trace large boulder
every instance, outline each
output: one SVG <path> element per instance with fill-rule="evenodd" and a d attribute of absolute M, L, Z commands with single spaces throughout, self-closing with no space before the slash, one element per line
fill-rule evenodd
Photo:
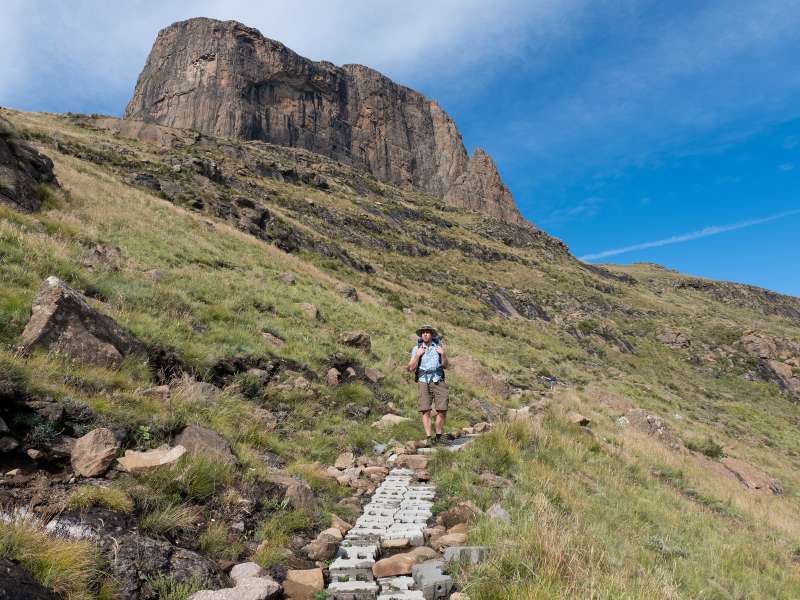
<path fill-rule="evenodd" d="M 113 461 L 120 447 L 119 443 L 110 429 L 106 428 L 97 428 L 77 439 L 73 447 L 71 455 L 71 464 L 74 471 L 84 477 L 96 477 L 105 473 Z"/>
<path fill-rule="evenodd" d="M 411 574 L 413 566 L 422 562 L 439 557 L 438 553 L 430 547 L 420 546 L 408 552 L 394 555 L 377 561 L 372 568 L 374 577 L 378 578 L 387 577 L 393 577 Z"/>
<path fill-rule="evenodd" d="M 309 485 L 303 481 L 279 472 L 273 472 L 268 475 L 268 481 L 284 490 L 282 500 L 292 507 L 298 509 L 313 509 L 317 506 L 317 501 L 315 496 Z"/>
<path fill-rule="evenodd" d="M 236 464 L 237 460 L 232 452 L 230 444 L 219 434 L 211 430 L 195 424 L 190 424 L 183 429 L 175 438 L 174 443 L 184 447 L 189 453 L 198 453 L 203 454 L 217 461 L 229 464 Z"/>
<path fill-rule="evenodd" d="M 113 367 L 118 366 L 126 356 L 137 353 L 145 354 L 144 345 L 136 338 L 124 330 L 110 317 L 102 314 L 90 307 L 83 295 L 72 289 L 54 275 L 45 280 L 33 301 L 32 315 L 21 336 L 21 343 L 25 350 L 40 348 L 48 351 L 63 353 L 82 362 Z"/>
<path fill-rule="evenodd" d="M 0 204 L 5 204 L 26 212 L 41 210 L 43 197 L 39 190 L 42 184 L 57 184 L 53 171 L 53 163 L 48 157 L 38 152 L 23 140 L 10 122 L 0 116 Z"/>

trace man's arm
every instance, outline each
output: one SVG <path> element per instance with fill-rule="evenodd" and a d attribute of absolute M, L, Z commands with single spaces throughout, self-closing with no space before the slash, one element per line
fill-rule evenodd
<path fill-rule="evenodd" d="M 441 345 L 437 345 L 436 349 L 440 356 L 440 363 L 442 368 L 444 369 L 448 367 L 449 362 L 443 347 Z"/>

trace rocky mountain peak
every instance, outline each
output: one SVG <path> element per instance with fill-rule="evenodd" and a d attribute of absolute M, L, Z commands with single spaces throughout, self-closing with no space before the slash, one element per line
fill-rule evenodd
<path fill-rule="evenodd" d="M 513 224 L 525 224 L 508 190 L 503 183 L 492 160 L 482 150 L 469 158 L 455 123 L 437 103 L 364 65 L 350 64 L 339 67 L 325 61 L 312 61 L 297 54 L 281 43 L 262 36 L 259 31 L 237 22 L 197 18 L 172 24 L 159 32 L 124 115 L 126 119 L 150 121 L 174 127 L 195 129 L 206 134 L 304 148 L 362 168 L 386 183 L 422 189 L 453 205 L 471 209 Z"/>

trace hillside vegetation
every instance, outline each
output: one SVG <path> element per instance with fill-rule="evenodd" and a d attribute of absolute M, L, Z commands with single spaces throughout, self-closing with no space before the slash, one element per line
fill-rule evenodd
<path fill-rule="evenodd" d="M 288 566 L 293 534 L 321 529 L 330 512 L 353 517 L 343 500 L 350 492 L 318 473 L 343 451 L 370 455 L 374 445 L 422 438 L 414 386 L 405 370 L 416 327 L 429 322 L 440 328 L 449 356 L 462 359 L 447 373 L 452 395 L 449 428 L 493 420 L 498 425 L 460 454 L 437 453 L 430 467 L 442 495 L 437 510 L 468 497 L 484 510 L 498 501 L 512 514 L 512 525 L 481 516 L 470 536 L 493 549 L 488 561 L 459 573 L 460 586 L 473 598 L 796 598 L 800 579 L 800 300 L 746 286 L 701 280 L 651 265 L 597 266 L 579 263 L 561 242 L 532 227 L 518 227 L 450 207 L 419 191 L 392 187 L 334 161 L 302 150 L 210 138 L 199 134 L 96 117 L 1 111 L 30 144 L 53 160 L 59 186 L 42 187 L 43 210 L 24 214 L 0 203 L 0 396 L 50 398 L 66 406 L 70 414 L 86 413 L 84 432 L 98 423 L 124 433 L 124 448 L 156 448 L 190 422 L 213 429 L 229 441 L 239 462 L 233 466 L 186 459 L 165 476 L 123 475 L 91 491 L 55 463 L 24 481 L 0 483 L 5 514 L 28 504 L 41 515 L 100 506 L 128 524 L 219 561 L 253 556 L 265 566 Z M 88 297 L 93 308 L 112 317 L 144 343 L 151 358 L 131 356 L 117 369 L 90 366 L 61 355 L 17 350 L 37 289 L 53 274 Z M 54 550 L 49 557 L 26 524 L 11 517 L 0 524 L 0 556 L 19 561 L 42 582 L 70 598 L 113 597 L 114 581 L 92 547 L 69 551 L 87 557 L 75 575 Z M 313 511 L 266 505 L 237 532 L 238 497 L 269 498 L 269 466 L 276 464 L 305 479 L 321 501 Z M 384 431 L 370 425 L 391 409 L 413 420 Z M 369 351 L 342 344 L 342 333 L 357 330 L 370 334 Z M 29 445 L 62 433 L 30 423 Z M 351 366 L 356 375 L 331 386 L 327 370 Z M 270 382 L 257 381 L 247 370 L 269 364 Z M 162 382 L 172 385 L 167 402 L 148 391 Z M 364 376 L 364 368 L 379 369 L 386 377 L 375 383 Z M 592 420 L 588 427 L 573 424 L 575 411 Z M 260 409 L 275 419 L 268 428 L 257 416 Z M 152 582 L 152 590 L 177 586 L 177 582 Z M 219 388 L 210 401 L 202 381 Z M 4 454 L 3 472 L 18 465 Z"/>

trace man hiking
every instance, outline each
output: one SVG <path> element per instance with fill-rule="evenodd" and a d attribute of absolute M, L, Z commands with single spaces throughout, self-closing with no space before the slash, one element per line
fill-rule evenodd
<path fill-rule="evenodd" d="M 448 389 L 445 380 L 444 370 L 449 364 L 435 328 L 429 325 L 424 325 L 416 331 L 418 338 L 417 344 L 411 351 L 411 357 L 408 367 L 409 372 L 415 373 L 415 380 L 418 386 L 419 410 L 422 414 L 422 420 L 428 444 L 436 444 L 442 441 L 448 404 Z M 433 435 L 431 424 L 431 407 L 436 408 L 435 439 Z"/>

